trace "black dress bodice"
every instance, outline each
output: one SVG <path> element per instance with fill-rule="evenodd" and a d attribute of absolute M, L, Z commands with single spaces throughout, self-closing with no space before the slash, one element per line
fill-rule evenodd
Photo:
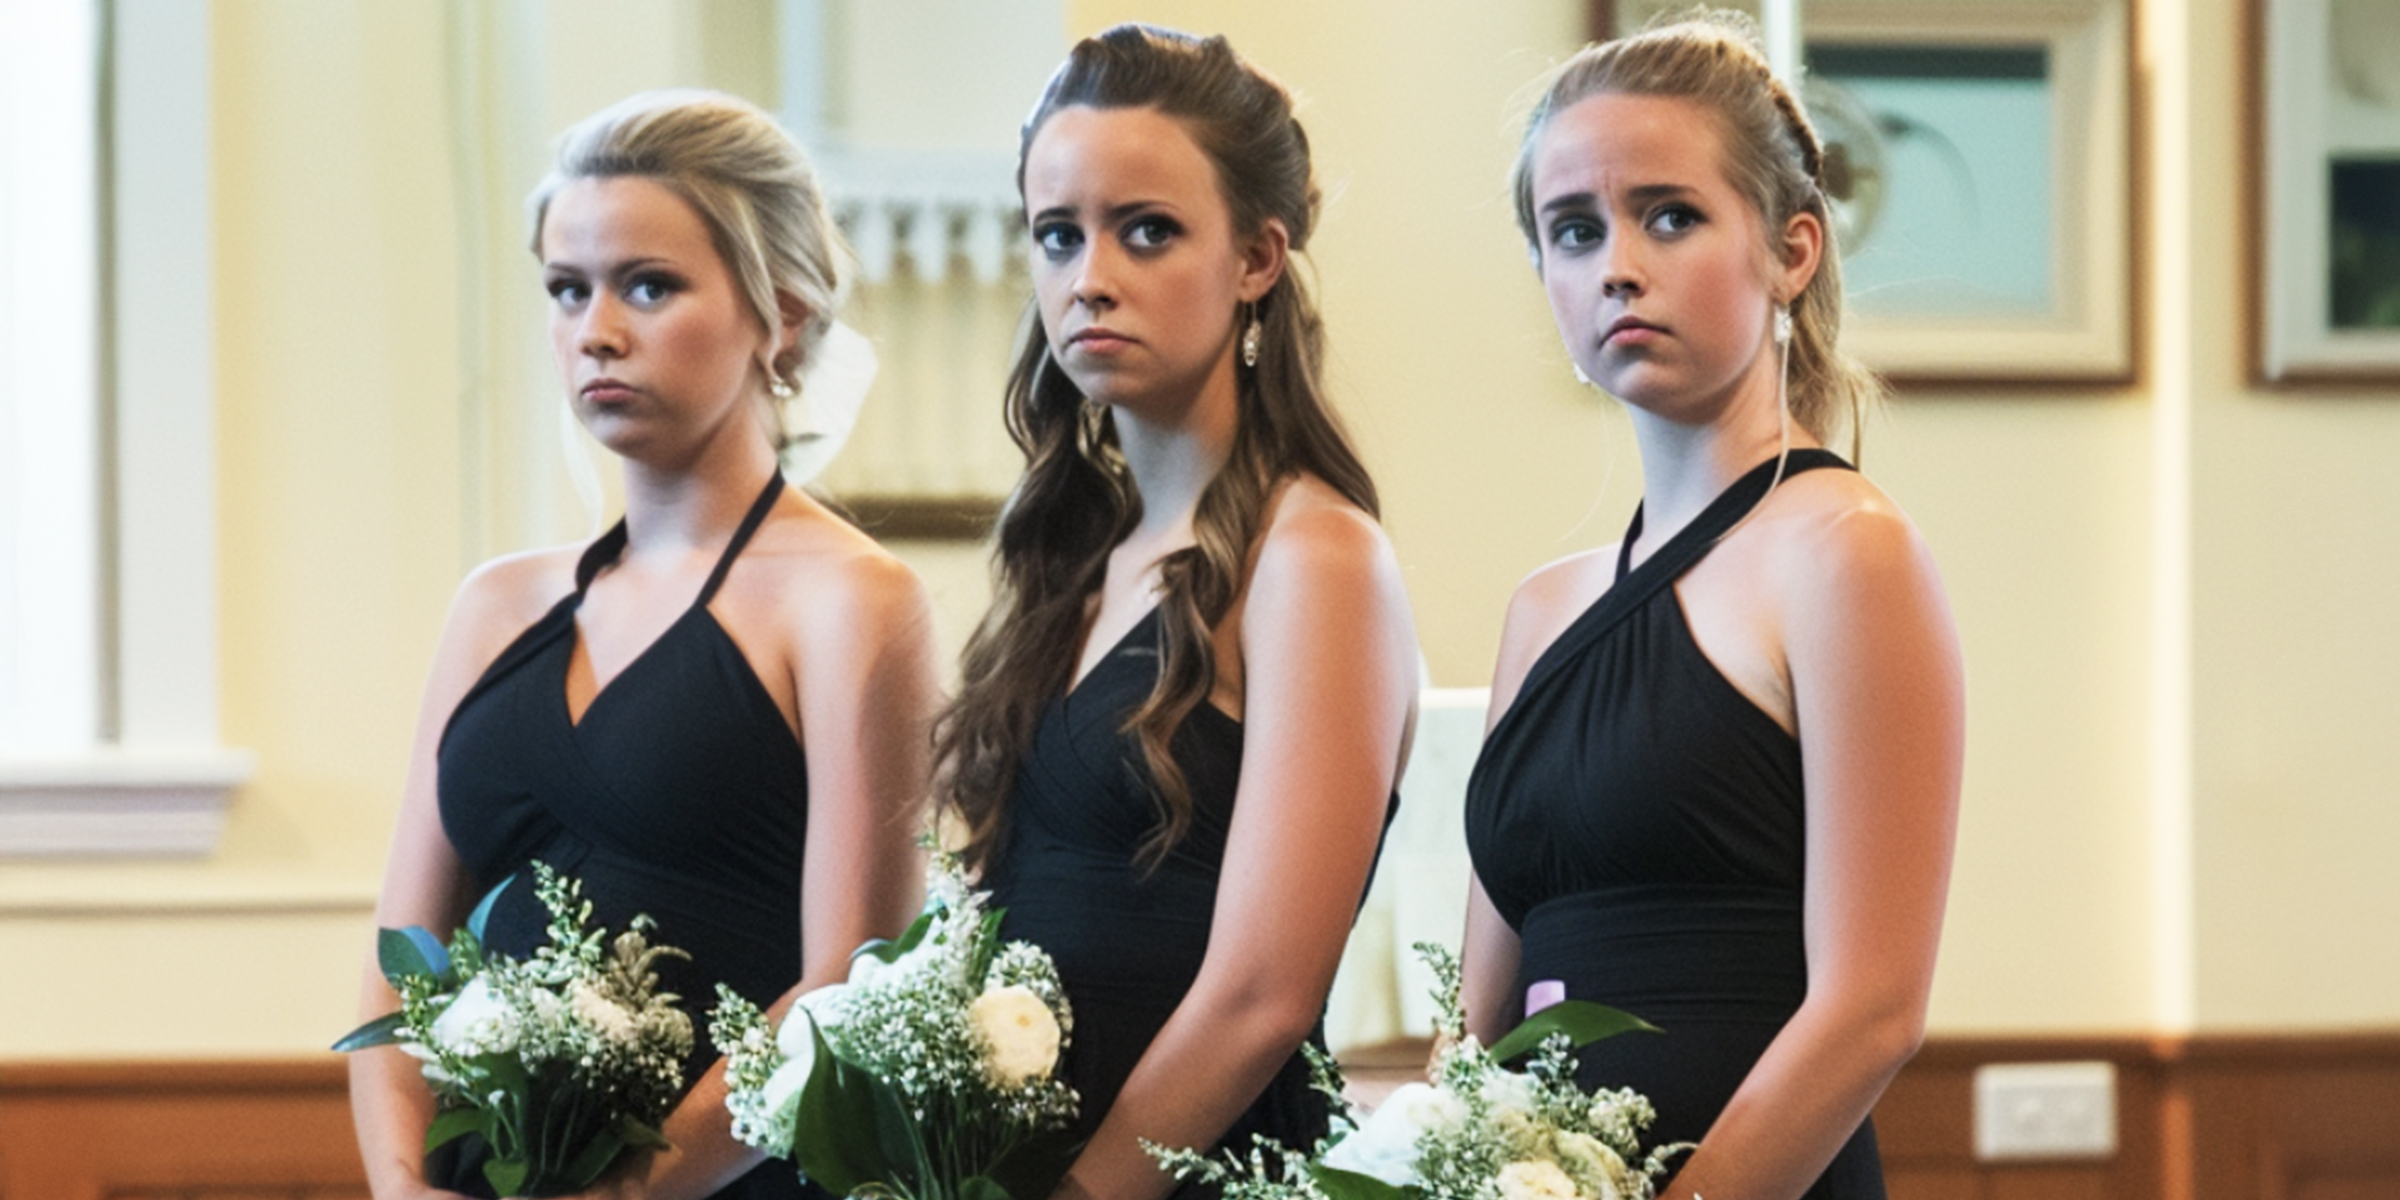
<path fill-rule="evenodd" d="M 777 473 L 747 515 L 691 608 L 601 690 L 578 721 L 569 717 L 565 683 L 576 640 L 575 613 L 592 579 L 622 553 L 626 534 L 622 522 L 588 548 L 577 568 L 577 588 L 506 648 L 453 711 L 439 747 L 438 799 L 445 831 L 480 891 L 508 883 L 488 918 L 486 943 L 497 952 L 525 958 L 546 941 L 548 915 L 535 896 L 529 864 L 536 859 L 580 880 L 595 922 L 620 932 L 637 912 L 657 920 L 653 941 L 686 950 L 691 960 L 660 959 L 661 984 L 694 1019 L 695 1047 L 687 1066 L 687 1084 L 715 1062 L 704 1019 L 721 981 L 763 1008 L 799 981 L 802 958 L 799 900 L 809 792 L 803 750 L 769 692 L 707 606 L 782 488 Z M 804 1195 L 790 1164 L 768 1161 L 717 1196 L 744 1199 Z M 448 1186 L 477 1191 L 483 1183 L 474 1163 L 459 1162 Z"/>
<path fill-rule="evenodd" d="M 1073 1008 L 1073 1030 L 1064 1072 L 1081 1097 L 1077 1136 L 1095 1131 L 1138 1061 L 1194 982 L 1206 951 L 1222 862 L 1233 813 L 1243 746 L 1243 724 L 1205 701 L 1194 709 L 1170 743 L 1188 785 L 1194 809 L 1188 831 L 1153 870 L 1137 864 L 1137 855 L 1163 814 L 1137 743 L 1122 727 L 1154 686 L 1158 669 L 1158 615 L 1153 609 L 1076 686 L 1049 704 L 1015 778 L 1002 845 L 983 873 L 994 904 L 1005 908 L 1003 936 L 1032 942 L 1051 953 Z M 1296 1052 L 1219 1143 L 1246 1151 L 1259 1133 L 1295 1148 L 1308 1148 L 1328 1130 L 1325 1100 L 1310 1089 L 1306 1060 Z M 1323 1047 L 1322 1026 L 1310 1040 Z"/>
<path fill-rule="evenodd" d="M 1802 762 L 1798 741 L 1726 680 L 1695 643 L 1672 585 L 1766 495 L 1778 465 L 1772 460 L 1745 475 L 1639 568 L 1628 569 L 1640 514 L 1622 544 L 1615 583 L 1536 660 L 1512 705 L 1491 731 L 1469 781 L 1465 830 L 1476 873 L 1498 912 L 1521 937 L 1516 996 L 1537 981 L 1562 982 L 1568 997 L 1610 1004 L 1644 1017 L 1665 1033 L 1622 1035 L 1577 1052 L 1586 1086 L 1632 1087 L 1652 1099 L 1659 1116 L 1649 1135 L 1655 1142 L 1698 1141 L 1807 993 L 1802 922 L 1806 826 Z M 1872 1200 L 1884 1194 L 1871 1122 L 1851 1139 L 1808 1195 L 1816 1200 Z M 1848 465 L 1826 450 L 1795 450 L 1783 474 Z"/>

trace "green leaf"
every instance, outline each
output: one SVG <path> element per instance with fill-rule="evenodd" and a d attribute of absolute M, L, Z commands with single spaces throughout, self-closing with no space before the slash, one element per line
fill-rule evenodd
<path fill-rule="evenodd" d="M 1006 910 L 989 910 L 982 916 L 975 943 L 968 958 L 968 978 L 979 983 L 983 981 L 1000 944 L 1000 929 Z"/>
<path fill-rule="evenodd" d="M 581 1191 L 596 1179 L 615 1162 L 627 1144 L 614 1128 L 603 1128 L 595 1133 L 582 1150 L 563 1168 L 562 1179 L 570 1192 Z"/>
<path fill-rule="evenodd" d="M 514 882 L 516 876 L 512 875 L 488 892 L 480 901 L 468 919 L 464 929 L 476 939 L 478 944 L 485 940 L 485 932 L 489 917 L 499 898 Z"/>
<path fill-rule="evenodd" d="M 898 940 L 873 939 L 861 945 L 851 956 L 853 960 L 862 956 L 871 956 L 888 966 L 902 955 L 914 949 L 921 943 L 931 927 L 935 914 L 929 911 L 921 914 L 903 933 Z"/>
<path fill-rule="evenodd" d="M 482 1172 L 497 1196 L 510 1197 L 519 1196 L 529 1170 L 528 1164 L 521 1161 L 502 1161 L 497 1158 L 485 1161 Z"/>
<path fill-rule="evenodd" d="M 614 1126 L 617 1135 L 629 1145 L 659 1150 L 671 1149 L 671 1144 L 660 1129 L 630 1117 L 620 1116 Z"/>
<path fill-rule="evenodd" d="M 1085 1140 L 1074 1136 L 1070 1128 L 1058 1128 L 1035 1132 L 1007 1149 L 984 1173 L 1016 1200 L 1043 1200 L 1053 1193 L 1085 1146 Z"/>
<path fill-rule="evenodd" d="M 985 1175 L 974 1175 L 960 1182 L 957 1188 L 955 1200 L 1016 1200 L 1001 1185 Z"/>
<path fill-rule="evenodd" d="M 1549 1006 L 1530 1017 L 1492 1045 L 1488 1051 L 1495 1060 L 1504 1063 L 1534 1050 L 1553 1033 L 1565 1033 L 1574 1047 L 1582 1047 L 1621 1033 L 1637 1031 L 1660 1032 L 1658 1028 L 1633 1015 L 1611 1007 L 1587 1001 L 1567 1000 Z"/>
<path fill-rule="evenodd" d="M 1319 1163 L 1311 1163 L 1305 1168 L 1328 1200 L 1408 1200 L 1410 1193 L 1408 1189 L 1390 1184 L 1373 1176 L 1332 1167 Z"/>
<path fill-rule="evenodd" d="M 882 1155 L 877 1135 L 874 1078 L 836 1055 L 826 1043 L 813 1018 L 808 1018 L 815 1051 L 814 1066 L 798 1097 L 791 1159 L 805 1176 L 836 1195 L 852 1195 L 868 1184 L 890 1179 L 890 1164 Z M 806 1016 L 805 1010 L 794 1008 L 794 1015 Z"/>
<path fill-rule="evenodd" d="M 378 939 L 378 961 L 383 974 L 397 986 L 400 979 L 410 976 L 427 976 L 436 979 L 445 987 L 451 986 L 449 955 L 439 940 L 422 927 L 411 926 L 400 929 L 381 928 Z"/>
<path fill-rule="evenodd" d="M 401 1040 L 406 1026 L 405 1013 L 395 1011 L 360 1026 L 333 1044 L 332 1049 L 338 1052 L 351 1052 L 362 1049 L 395 1044 Z"/>
<path fill-rule="evenodd" d="M 435 1149 L 470 1133 L 485 1131 L 491 1115 L 487 1110 L 472 1108 L 459 1108 L 438 1114 L 428 1127 L 424 1149 L 429 1153 Z"/>
<path fill-rule="evenodd" d="M 924 1142 L 924 1131 L 915 1119 L 898 1089 L 884 1080 L 864 1071 L 858 1071 L 867 1080 L 872 1114 L 872 1132 L 884 1161 L 908 1179 L 901 1181 L 912 1185 L 904 1191 L 928 1191 L 933 1181 L 934 1169 Z"/>

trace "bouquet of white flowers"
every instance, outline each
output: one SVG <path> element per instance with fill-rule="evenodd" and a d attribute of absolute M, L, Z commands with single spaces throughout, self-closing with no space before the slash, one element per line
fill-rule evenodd
<path fill-rule="evenodd" d="M 691 1020 L 658 985 L 653 966 L 660 955 L 689 956 L 671 947 L 648 944 L 653 922 L 639 915 L 614 939 L 588 926 L 592 910 L 578 884 L 536 861 L 537 896 L 552 915 L 548 943 L 525 962 L 485 953 L 482 934 L 491 906 L 505 885 L 488 896 L 447 946 L 421 927 L 379 931 L 379 964 L 401 999 L 400 1010 L 362 1026 L 334 1046 L 343 1052 L 395 1043 L 418 1059 L 441 1108 L 426 1134 L 428 1152 L 473 1133 L 489 1148 L 482 1174 L 501 1196 L 554 1196 L 581 1191 L 633 1146 L 666 1147 L 658 1127 L 683 1091 L 683 1066 L 694 1045 Z"/>
<path fill-rule="evenodd" d="M 1441 1042 L 1428 1083 L 1404 1084 L 1363 1120 L 1344 1100 L 1339 1070 L 1312 1047 L 1318 1088 L 1330 1096 L 1338 1113 L 1333 1132 L 1309 1154 L 1288 1154 L 1269 1143 L 1215 1161 L 1191 1150 L 1148 1149 L 1180 1178 L 1198 1178 L 1219 1186 L 1226 1200 L 1648 1200 L 1682 1143 L 1641 1153 L 1637 1135 L 1655 1119 L 1650 1102 L 1628 1088 L 1585 1094 L 1577 1084 L 1571 1049 L 1623 1032 L 1656 1029 L 1620 1010 L 1572 1000 L 1544 1008 L 1487 1050 L 1464 1031 L 1457 958 L 1438 944 L 1420 943 L 1415 947 L 1436 972 Z M 1531 1052 L 1526 1071 L 1511 1071 L 1502 1064 Z"/>
<path fill-rule="evenodd" d="M 986 894 L 967 890 L 954 858 L 936 857 L 926 910 L 896 942 L 873 941 L 854 954 L 849 981 L 804 995 L 774 1032 L 758 1007 L 722 989 L 709 1034 L 727 1061 L 728 1097 L 736 1139 L 793 1160 L 803 1175 L 838 1194 L 933 1200 L 1036 1200 L 1049 1192 L 1072 1159 L 1065 1133 L 1077 1110 L 1077 1095 L 1054 1075 L 1072 1026 L 1070 1008 L 1049 956 L 1032 945 L 998 941 L 999 912 L 986 909 Z"/>

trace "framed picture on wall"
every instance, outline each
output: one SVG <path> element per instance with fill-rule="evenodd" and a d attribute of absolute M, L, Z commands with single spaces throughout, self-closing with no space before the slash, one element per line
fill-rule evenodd
<path fill-rule="evenodd" d="M 1850 305 L 1844 342 L 1872 366 L 1903 384 L 2101 384 L 2131 380 L 2133 372 L 2131 49 L 2125 0 L 2039 0 L 2001 5 L 1975 0 L 1804 0 L 1798 6 L 1806 71 L 1802 97 L 1828 149 L 1828 176 Z M 1612 33 L 1636 30 L 1674 0 L 1619 0 L 1607 14 Z"/>
<path fill-rule="evenodd" d="M 2400 382 L 2400 3 L 2388 0 L 2263 0 L 2256 4 L 2251 79 L 2257 97 L 2253 257 L 2255 272 L 2255 374 L 2264 382 L 2352 381 Z"/>

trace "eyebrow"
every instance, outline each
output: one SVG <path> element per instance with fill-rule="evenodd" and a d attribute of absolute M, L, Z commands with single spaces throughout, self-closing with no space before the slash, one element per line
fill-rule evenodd
<path fill-rule="evenodd" d="M 1695 194 L 1696 189 L 1680 184 L 1661 183 L 1638 185 L 1627 190 L 1626 197 L 1637 204 Z M 1539 211 L 1545 213 L 1568 209 L 1598 207 L 1598 197 L 1588 190 L 1559 195 L 1541 206 Z"/>
<path fill-rule="evenodd" d="M 680 270 L 672 260 L 653 256 L 645 256 L 613 264 L 601 273 L 620 276 L 647 269 Z M 583 267 L 576 263 L 545 258 L 543 265 L 546 270 L 585 273 Z"/>
<path fill-rule="evenodd" d="M 1159 199 L 1141 199 L 1113 206 L 1105 210 L 1103 215 L 1105 220 L 1112 223 L 1147 211 L 1158 211 L 1171 216 L 1175 215 L 1175 206 L 1170 202 Z M 1056 218 L 1071 218 L 1077 210 L 1071 205 L 1054 205 L 1031 215 L 1028 224 Z"/>

